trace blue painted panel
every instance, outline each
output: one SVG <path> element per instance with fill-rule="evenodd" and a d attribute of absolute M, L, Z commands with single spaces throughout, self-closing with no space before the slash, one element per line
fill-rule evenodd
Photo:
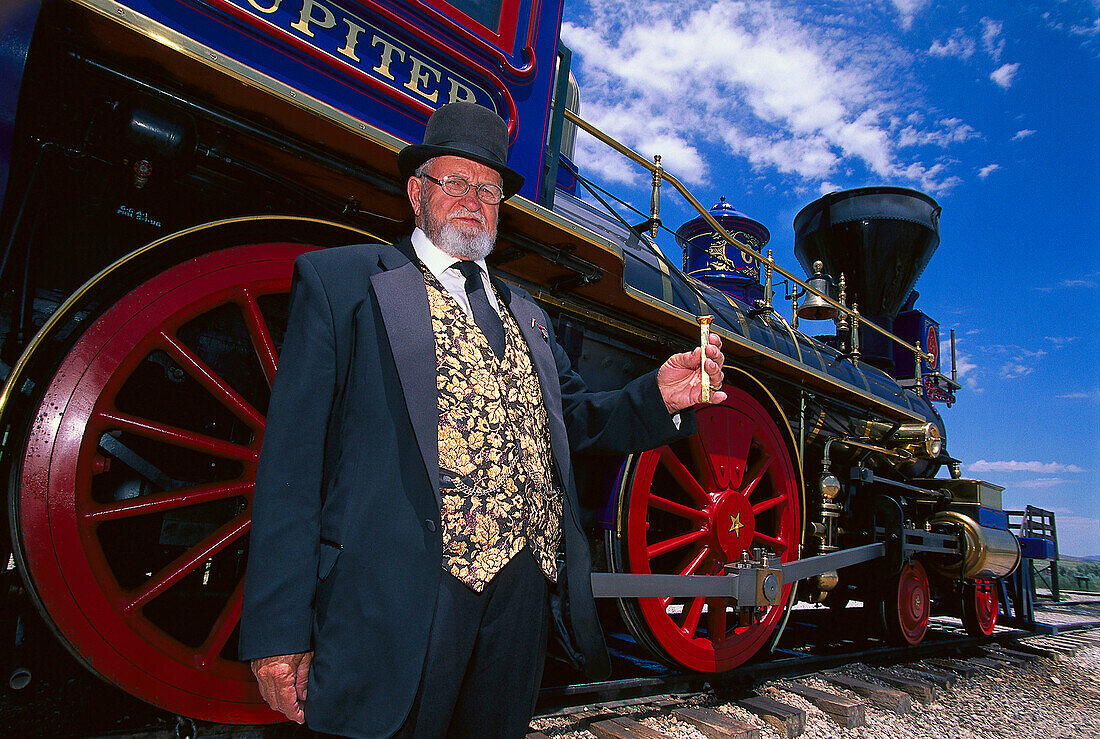
<path fill-rule="evenodd" d="M 12 156 L 16 112 L 28 50 L 41 5 L 37 0 L 7 0 L 0 16 L 0 204 L 4 200 Z"/>
<path fill-rule="evenodd" d="M 515 50 L 497 50 L 468 36 L 450 22 L 426 18 L 408 5 L 346 0 L 124 0 L 127 6 L 151 19 L 405 141 L 420 142 L 428 115 L 450 100 L 472 100 L 495 110 L 512 126 L 511 166 L 527 178 L 522 194 L 535 200 L 539 185 L 561 11 L 561 0 L 539 1 L 532 59 L 524 52 L 533 0 L 521 0 Z"/>
<path fill-rule="evenodd" d="M 1051 540 L 1028 537 L 1018 537 L 1021 549 L 1021 554 L 1023 558 L 1046 560 L 1053 559 L 1055 555 L 1054 544 Z"/>

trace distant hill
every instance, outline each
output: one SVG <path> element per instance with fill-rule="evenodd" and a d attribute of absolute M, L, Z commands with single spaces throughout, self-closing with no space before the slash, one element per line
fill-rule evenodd
<path fill-rule="evenodd" d="M 1060 555 L 1060 560 L 1066 561 L 1087 562 L 1100 562 L 1100 554 L 1091 555 L 1080 557 L 1076 556 Z"/>

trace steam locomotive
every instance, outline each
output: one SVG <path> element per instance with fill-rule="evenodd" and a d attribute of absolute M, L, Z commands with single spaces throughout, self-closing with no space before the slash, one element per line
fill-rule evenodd
<path fill-rule="evenodd" d="M 1001 607 L 998 584 L 1021 559 L 995 484 L 962 478 L 934 402 L 953 402 L 958 385 L 940 369 L 938 324 L 914 307 L 911 290 L 938 243 L 938 203 L 917 191 L 883 186 L 828 194 L 805 207 L 795 219 L 796 251 L 808 277 L 787 273 L 765 252 L 768 228 L 722 201 L 675 231 L 685 261 L 672 266 L 658 248 L 660 186 L 681 188 L 673 175 L 590 127 L 579 115 L 568 50 L 558 42 L 562 0 L 11 0 L 0 13 L 0 194 L 0 367 L 6 379 L 0 409 L 11 549 L 0 551 L 32 605 L 72 654 L 93 673 L 148 702 L 183 715 L 234 724 L 273 721 L 236 649 L 253 482 L 270 388 L 283 338 L 292 261 L 304 251 L 363 241 L 394 241 L 412 228 L 395 152 L 419 139 L 430 112 L 448 101 L 467 100 L 492 108 L 509 124 L 512 166 L 527 177 L 523 191 L 501 208 L 501 242 L 489 260 L 504 278 L 529 291 L 552 315 L 558 337 L 591 387 L 616 387 L 699 340 L 698 316 L 710 315 L 726 349 L 727 402 L 700 409 L 697 437 L 626 459 L 585 460 L 583 497 L 598 568 L 592 583 L 641 645 L 678 669 L 715 673 L 737 667 L 777 639 L 795 602 L 870 604 L 893 640 L 920 643 L 933 606 L 956 612 L 973 633 L 991 634 Z M 568 154 L 580 127 L 653 173 L 653 200 L 640 225 L 598 207 Z M 789 322 L 776 299 L 777 274 L 785 274 L 796 304 Z M 798 330 L 797 320 L 832 321 L 832 334 L 814 337 Z"/>

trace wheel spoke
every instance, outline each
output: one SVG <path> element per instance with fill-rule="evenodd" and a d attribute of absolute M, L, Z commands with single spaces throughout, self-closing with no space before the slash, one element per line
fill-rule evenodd
<path fill-rule="evenodd" d="M 771 465 L 774 458 L 772 454 L 762 454 L 753 466 L 752 470 L 744 476 L 749 481 L 741 487 L 742 494 L 746 497 L 751 497 L 757 486 L 767 472 Z"/>
<path fill-rule="evenodd" d="M 686 494 L 698 504 L 702 506 L 707 505 L 710 501 L 706 492 L 692 474 L 668 446 L 660 449 L 660 462 Z"/>
<path fill-rule="evenodd" d="M 215 483 L 175 489 L 97 507 L 81 514 L 82 519 L 96 523 L 145 515 L 196 505 L 238 496 L 249 496 L 255 487 L 253 479 L 230 483 Z"/>
<path fill-rule="evenodd" d="M 272 384 L 278 362 L 278 353 L 270 334 L 256 298 L 247 287 L 241 286 L 238 291 L 239 304 L 242 308 L 246 325 L 251 338 L 258 358 L 270 388 Z"/>
<path fill-rule="evenodd" d="M 695 509 L 656 495 L 651 495 L 649 499 L 649 506 L 672 514 L 680 517 L 695 520 L 707 519 L 707 514 L 703 511 Z"/>
<path fill-rule="evenodd" d="M 688 440 L 691 459 L 695 468 L 700 471 L 701 482 L 706 489 L 715 490 L 720 488 L 716 471 L 714 467 L 711 453 L 707 450 L 703 435 L 699 432 Z"/>
<path fill-rule="evenodd" d="M 726 617 L 726 601 L 723 599 L 708 599 L 708 627 L 709 637 L 715 648 L 721 647 L 726 639 L 727 618 Z"/>
<path fill-rule="evenodd" d="M 213 662 L 217 660 L 240 620 L 243 598 L 243 576 L 238 582 L 232 594 L 216 620 L 207 638 L 201 647 L 197 660 L 200 669 L 208 668 Z"/>
<path fill-rule="evenodd" d="M 210 367 L 176 337 L 162 330 L 158 335 L 163 349 L 203 387 L 209 392 L 224 406 L 236 415 L 256 432 L 264 428 L 264 417 L 229 385 Z"/>
<path fill-rule="evenodd" d="M 129 601 L 121 604 L 120 611 L 127 614 L 149 602 L 200 566 L 202 562 L 212 557 L 249 530 L 250 522 L 250 512 L 239 514 L 153 575 L 133 596 Z"/>
<path fill-rule="evenodd" d="M 728 432 L 726 452 L 726 464 L 729 468 L 728 474 L 730 487 L 740 489 L 745 478 L 747 465 L 755 430 L 755 425 L 752 420 L 737 412 L 728 419 Z"/>
<path fill-rule="evenodd" d="M 696 555 L 683 567 L 679 571 L 679 575 L 691 575 L 695 574 L 711 552 L 710 547 L 704 545 Z"/>
<path fill-rule="evenodd" d="M 758 532 L 754 532 L 753 539 L 753 544 L 765 544 L 771 547 L 776 554 L 782 554 L 787 551 L 788 545 L 780 539 Z"/>
<path fill-rule="evenodd" d="M 752 506 L 752 510 L 754 517 L 759 516 L 763 513 L 786 503 L 788 497 L 786 493 L 784 493 L 757 503 Z"/>
<path fill-rule="evenodd" d="M 690 608 L 686 610 L 683 622 L 680 629 L 689 639 L 694 637 L 694 635 L 698 629 L 701 616 L 706 599 L 701 596 L 693 598 Z"/>
<path fill-rule="evenodd" d="M 244 461 L 256 461 L 259 451 L 246 447 L 145 419 L 120 412 L 101 411 L 95 414 L 100 421 L 119 429 L 131 432 L 143 437 L 165 442 L 177 446 L 195 451 L 206 452 L 222 458 L 233 459 Z"/>
<path fill-rule="evenodd" d="M 646 554 L 648 559 L 652 560 L 677 549 L 688 545 L 706 536 L 707 532 L 703 530 L 697 530 L 653 544 L 647 547 Z"/>

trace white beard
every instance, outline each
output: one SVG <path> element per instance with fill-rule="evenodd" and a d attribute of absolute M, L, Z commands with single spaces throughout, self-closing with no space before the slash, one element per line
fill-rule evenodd
<path fill-rule="evenodd" d="M 421 221 L 418 225 L 438 248 L 448 255 L 456 259 L 478 260 L 487 257 L 492 251 L 495 245 L 496 235 L 495 227 L 491 229 L 484 228 L 472 236 L 464 233 L 448 219 L 456 217 L 473 217 L 478 219 L 483 227 L 486 225 L 484 216 L 479 212 L 470 212 L 462 208 L 450 214 L 447 220 L 440 222 L 433 219 L 429 214 L 426 192 L 421 198 Z"/>

